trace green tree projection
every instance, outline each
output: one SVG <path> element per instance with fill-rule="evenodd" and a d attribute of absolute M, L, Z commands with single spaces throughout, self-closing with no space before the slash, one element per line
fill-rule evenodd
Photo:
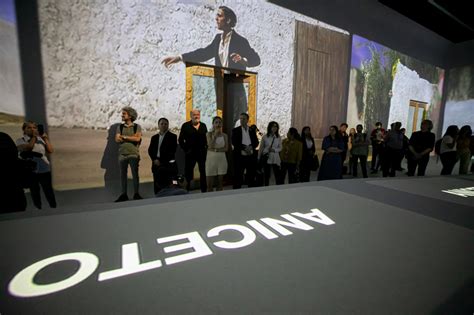
<path fill-rule="evenodd" d="M 392 75 L 393 56 L 389 55 L 387 51 L 381 53 L 385 54 L 382 56 L 380 52 L 374 46 L 369 44 L 369 48 L 371 52 L 372 57 L 370 60 L 363 62 L 362 71 L 364 74 L 366 86 L 366 99 L 364 112 L 365 116 L 364 122 L 365 124 L 364 128 L 367 130 L 371 130 L 377 121 L 382 122 L 384 126 L 387 126 L 389 116 L 390 102 L 389 92 L 391 89 L 393 80 Z"/>

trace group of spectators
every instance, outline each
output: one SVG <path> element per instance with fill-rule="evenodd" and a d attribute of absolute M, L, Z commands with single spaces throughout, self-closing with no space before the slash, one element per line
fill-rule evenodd
<path fill-rule="evenodd" d="M 449 126 L 442 138 L 435 142 L 435 134 L 431 132 L 434 124 L 429 120 L 422 120 L 420 129 L 407 138 L 400 122 L 393 123 L 388 131 L 378 121 L 370 134 L 365 133 L 362 125 L 358 125 L 347 133 L 348 126 L 345 122 L 338 126 L 330 126 L 328 135 L 323 138 L 322 145 L 323 154 L 320 164 L 316 150 L 316 145 L 309 126 L 305 126 L 300 133 L 292 126 L 283 140 L 280 134 L 278 122 L 273 121 L 269 123 L 265 134 L 261 134 L 255 125 L 249 126 L 249 115 L 245 112 L 240 114 L 240 126 L 232 129 L 230 137 L 223 131 L 223 119 L 217 116 L 212 119 L 211 130 L 200 119 L 200 111 L 195 109 L 191 111 L 191 120 L 182 124 L 179 137 L 169 130 L 168 118 L 160 118 L 158 122 L 159 132 L 152 137 L 148 150 L 152 165 L 154 192 L 157 197 L 184 194 L 190 190 L 194 175 L 194 167 L 198 164 L 201 192 L 223 191 L 224 178 L 228 170 L 228 151 L 232 148 L 233 189 L 239 189 L 244 185 L 251 187 L 269 185 L 272 174 L 277 185 L 284 184 L 288 174 L 288 183 L 308 182 L 312 171 L 319 169 L 318 180 L 341 179 L 344 173 L 357 177 L 359 164 L 364 178 L 368 177 L 367 163 L 370 144 L 372 148 L 371 173 L 377 173 L 381 167 L 383 177 L 395 176 L 396 171 L 403 171 L 401 165 L 403 158 L 407 159 L 407 176 L 424 176 L 429 160 L 430 153 L 435 150 L 443 165 L 441 175 L 450 175 L 456 163 L 460 161 L 459 174 L 468 174 L 474 143 L 470 126 Z M 53 148 L 41 125 L 28 121 L 23 124 L 23 136 L 14 143 L 8 135 L 2 134 L 2 146 L 11 151 L 9 155 L 17 162 L 20 156 L 22 174 L 19 185 L 30 190 L 34 206 L 41 210 L 40 186 L 51 208 L 56 208 L 56 201 L 52 184 L 50 163 L 47 156 L 53 152 Z M 142 199 L 139 193 L 139 148 L 142 137 L 141 127 L 134 122 L 137 118 L 137 113 L 132 107 L 124 107 L 121 114 L 122 122 L 115 131 L 115 141 L 118 145 L 118 159 L 121 183 L 121 194 L 115 202 L 129 201 L 127 193 L 127 173 L 130 166 L 133 180 L 134 200 Z M 185 153 L 184 166 L 184 176 L 180 176 L 175 156 L 178 144 Z M 20 199 L 22 207 L 26 206 L 24 195 Z M 348 157 L 348 168 L 344 165 Z"/>

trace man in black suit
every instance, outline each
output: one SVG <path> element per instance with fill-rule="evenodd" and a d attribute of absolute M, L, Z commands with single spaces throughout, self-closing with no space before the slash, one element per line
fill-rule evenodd
<path fill-rule="evenodd" d="M 175 159 L 175 154 L 177 146 L 177 136 L 173 133 L 169 131 L 169 122 L 167 118 L 160 118 L 158 122 L 159 132 L 152 137 L 148 150 L 148 153 L 152 161 L 152 170 L 154 182 L 154 193 L 156 194 L 160 191 L 159 178 L 159 174 L 158 170 L 165 167 L 170 174 L 177 175 L 177 167 Z"/>
<path fill-rule="evenodd" d="M 255 130 L 248 127 L 249 115 L 246 113 L 241 113 L 240 118 L 240 126 L 233 129 L 232 132 L 233 157 L 234 171 L 234 178 L 233 189 L 240 189 L 242 185 L 244 171 L 246 171 L 246 179 L 249 187 L 254 187 L 257 163 L 257 154 L 256 149 L 259 144 Z"/>
<path fill-rule="evenodd" d="M 215 65 L 221 67 L 226 67 L 245 71 L 247 67 L 254 67 L 260 65 L 260 57 L 250 45 L 247 39 L 238 34 L 234 29 L 237 22 L 237 18 L 234 12 L 229 8 L 225 6 L 220 6 L 216 15 L 216 21 L 217 27 L 222 33 L 216 35 L 214 39 L 207 47 L 198 49 L 194 51 L 182 54 L 181 56 L 171 56 L 163 58 L 162 63 L 167 67 L 180 61 L 199 63 L 204 62 L 212 58 L 215 58 Z"/>
<path fill-rule="evenodd" d="M 187 182 L 187 190 L 190 191 L 190 184 L 193 178 L 195 165 L 198 163 L 200 175 L 200 187 L 202 192 L 207 192 L 207 187 L 205 167 L 207 152 L 207 140 L 206 136 L 207 132 L 207 126 L 202 122 L 200 122 L 200 111 L 196 109 L 191 111 L 191 120 L 182 125 L 178 141 L 180 146 L 185 151 L 185 175 Z"/>

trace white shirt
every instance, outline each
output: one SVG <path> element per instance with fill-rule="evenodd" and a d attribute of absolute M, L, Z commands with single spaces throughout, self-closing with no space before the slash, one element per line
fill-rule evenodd
<path fill-rule="evenodd" d="M 282 150 L 282 146 L 281 137 L 270 136 L 264 135 L 260 143 L 259 154 L 259 158 L 264 154 L 268 153 L 269 155 L 267 162 L 267 164 L 273 164 L 280 165 L 281 161 L 279 152 Z M 270 152 L 270 148 L 273 148 L 274 152 Z"/>
<path fill-rule="evenodd" d="M 39 136 L 37 136 L 37 140 L 33 147 L 32 152 L 39 153 L 43 156 L 39 157 L 33 157 L 32 160 L 36 162 L 36 169 L 33 171 L 36 173 L 44 173 L 51 172 L 50 163 L 46 156 L 46 144 L 44 140 Z M 17 139 L 16 144 L 17 146 L 27 144 L 31 141 L 31 137 L 25 135 L 21 138 Z"/>
<path fill-rule="evenodd" d="M 311 149 L 313 146 L 313 141 L 311 141 L 311 139 L 306 138 L 306 144 L 308 149 Z"/>
<path fill-rule="evenodd" d="M 159 134 L 159 141 L 158 146 L 157 157 L 160 158 L 160 150 L 164 137 L 168 131 L 167 130 L 164 134 L 163 132 L 163 136 L 162 134 Z"/>
<path fill-rule="evenodd" d="M 440 154 L 442 154 L 448 152 L 456 151 L 456 146 L 455 144 L 453 148 L 450 148 L 446 145 L 448 144 L 452 144 L 454 141 L 454 139 L 450 136 L 447 135 L 443 137 L 442 140 L 440 148 Z"/>
<path fill-rule="evenodd" d="M 251 145 L 251 141 L 249 133 L 249 128 L 245 129 L 246 128 L 242 127 L 242 144 L 247 146 L 250 145 Z"/>
<path fill-rule="evenodd" d="M 222 67 L 228 67 L 229 47 L 231 39 L 232 33 L 232 31 L 231 31 L 224 36 L 223 32 L 221 36 L 221 41 L 220 41 L 218 54 Z"/>

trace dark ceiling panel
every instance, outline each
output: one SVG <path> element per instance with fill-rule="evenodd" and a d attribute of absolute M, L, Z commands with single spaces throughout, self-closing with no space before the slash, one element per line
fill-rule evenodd
<path fill-rule="evenodd" d="M 469 1 L 431 0 L 401 1 L 397 0 L 379 0 L 379 2 L 387 6 L 414 21 L 418 23 L 449 40 L 455 43 L 463 42 L 474 39 L 474 19 L 471 10 L 467 7 L 471 5 Z"/>

